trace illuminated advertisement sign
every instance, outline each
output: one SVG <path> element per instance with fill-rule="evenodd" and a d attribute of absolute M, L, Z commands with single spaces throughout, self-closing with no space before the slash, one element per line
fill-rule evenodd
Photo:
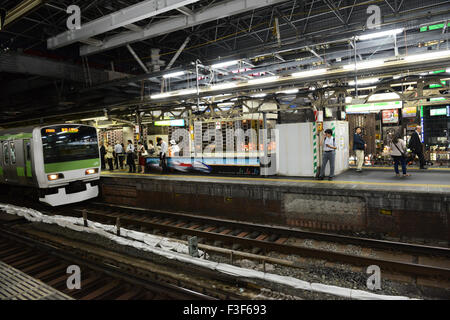
<path fill-rule="evenodd" d="M 402 109 L 402 115 L 404 118 L 411 117 L 416 117 L 417 108 L 415 107 L 406 107 Z"/>
<path fill-rule="evenodd" d="M 385 124 L 397 124 L 399 120 L 399 116 L 398 109 L 393 109 L 391 110 L 383 110 L 382 113 L 382 122 Z"/>
<path fill-rule="evenodd" d="M 402 108 L 404 102 L 400 101 L 394 101 L 392 102 L 388 102 L 370 103 L 358 105 L 348 105 L 346 106 L 346 110 L 347 114 L 354 113 L 361 113 L 376 112 L 382 110 L 393 109 L 397 109 Z"/>

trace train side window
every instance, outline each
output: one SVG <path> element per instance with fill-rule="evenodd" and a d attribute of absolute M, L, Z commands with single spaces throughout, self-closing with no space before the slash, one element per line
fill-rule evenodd
<path fill-rule="evenodd" d="M 3 149 L 4 161 L 5 165 L 9 164 L 9 160 L 10 158 L 8 144 L 7 142 L 3 144 Z"/>
<path fill-rule="evenodd" d="M 14 142 L 11 142 L 10 145 L 11 156 L 10 154 L 11 162 L 11 164 L 15 164 L 16 162 L 16 157 L 15 146 Z"/>

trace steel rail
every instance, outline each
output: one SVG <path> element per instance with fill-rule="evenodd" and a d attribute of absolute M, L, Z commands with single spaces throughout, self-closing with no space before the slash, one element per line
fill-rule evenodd
<path fill-rule="evenodd" d="M 227 243 L 239 244 L 249 248 L 263 248 L 266 252 L 271 251 L 287 254 L 295 254 L 300 256 L 337 262 L 360 266 L 378 265 L 381 269 L 428 277 L 433 276 L 450 279 L 450 269 L 414 263 L 402 262 L 386 259 L 372 258 L 324 250 L 277 243 L 263 240 L 251 239 L 225 234 L 204 231 L 182 226 L 175 226 L 158 222 L 146 221 L 123 217 L 119 217 L 121 226 L 136 225 L 151 229 L 157 229 L 180 234 L 186 234 L 222 242 Z M 110 221 L 118 218 L 108 213 L 101 213 L 90 211 L 85 209 L 89 219 L 100 221 Z"/>
<path fill-rule="evenodd" d="M 239 221 L 202 216 L 185 213 L 173 212 L 160 210 L 136 208 L 127 206 L 115 205 L 95 202 L 90 204 L 95 206 L 127 210 L 132 210 L 153 215 L 161 215 L 178 219 L 188 219 L 192 221 L 203 223 L 214 223 L 221 226 L 229 227 L 282 235 L 305 239 L 312 239 L 322 241 L 326 241 L 337 242 L 345 244 L 351 244 L 387 250 L 396 250 L 409 253 L 441 256 L 450 258 L 450 248 L 405 243 L 392 241 L 363 238 L 312 231 L 308 231 L 281 226 L 275 226 Z"/>

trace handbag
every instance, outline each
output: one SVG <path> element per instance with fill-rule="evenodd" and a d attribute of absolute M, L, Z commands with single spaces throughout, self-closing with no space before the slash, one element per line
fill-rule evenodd
<path fill-rule="evenodd" d="M 401 151 L 396 144 L 397 143 L 393 143 L 394 145 L 401 154 L 403 158 L 408 159 L 410 157 L 410 153 L 409 152 L 405 152 L 407 153 Z"/>

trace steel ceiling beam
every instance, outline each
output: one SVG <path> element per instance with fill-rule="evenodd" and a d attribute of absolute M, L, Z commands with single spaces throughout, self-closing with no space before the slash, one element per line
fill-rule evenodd
<path fill-rule="evenodd" d="M 36 75 L 50 78 L 63 79 L 83 83 L 85 82 L 83 69 L 79 66 L 67 63 L 59 62 L 37 57 L 15 53 L 4 53 L 0 55 L 0 72 L 27 74 Z M 122 78 L 129 75 L 116 72 L 99 70 L 90 68 L 92 82 L 97 84 L 110 81 L 116 78 Z"/>
<path fill-rule="evenodd" d="M 327 6 L 331 9 L 338 19 L 346 26 L 347 26 L 347 23 L 342 16 L 339 10 L 340 9 L 336 7 L 332 0 L 323 0 Z"/>
<path fill-rule="evenodd" d="M 128 26 L 136 22 L 188 5 L 200 1 L 198 0 L 149 0 L 141 2 L 95 20 L 82 25 L 81 29 L 67 31 L 47 40 L 47 47 L 50 49 L 55 49 L 66 46 L 109 31 L 122 27 Z"/>
<path fill-rule="evenodd" d="M 4 26 L 6 26 L 11 23 L 19 19 L 24 15 L 28 13 L 32 10 L 47 1 L 41 0 L 24 0 L 19 4 L 11 10 L 7 12 L 6 17 L 4 22 Z"/>
<path fill-rule="evenodd" d="M 138 32 L 128 32 L 117 35 L 103 41 L 103 45 L 98 47 L 94 46 L 83 46 L 80 50 L 80 55 L 88 55 L 116 48 L 127 44 L 152 38 L 212 21 L 264 7 L 288 1 L 289 0 L 229 0 L 217 4 L 207 9 L 201 10 L 190 16 L 181 15 L 176 17 L 167 19 L 151 25 L 142 31 Z"/>
<path fill-rule="evenodd" d="M 292 68 L 304 66 L 326 60 L 329 63 L 337 58 L 346 59 L 353 59 L 353 50 L 349 51 L 344 44 L 345 43 L 345 38 L 337 39 L 337 41 L 341 41 L 343 45 L 340 46 L 334 49 L 328 49 L 321 57 L 313 56 L 301 58 L 297 55 L 296 60 L 281 63 L 261 65 L 250 70 L 239 74 L 239 75 L 244 76 L 259 72 L 275 72 L 282 69 L 290 69 L 293 73 Z M 436 30 L 425 33 L 417 34 L 409 34 L 404 41 L 400 42 L 401 48 L 408 47 L 408 52 L 411 53 L 415 46 L 419 43 L 433 41 L 440 38 L 442 35 L 442 40 L 450 40 L 450 34 L 441 34 L 440 30 Z M 386 51 L 394 49 L 394 41 L 388 40 L 382 38 L 357 43 L 357 55 L 368 55 L 373 54 L 374 48 L 378 48 L 379 51 Z M 182 88 L 185 86 L 184 80 L 176 83 L 172 83 L 172 89 L 174 90 Z M 229 81 L 237 75 L 233 74 L 231 75 L 226 75 L 220 78 L 220 81 Z M 381 55 L 379 53 L 378 57 L 381 58 L 392 56 L 391 52 L 386 52 Z M 198 83 L 203 84 L 207 83 L 207 80 L 202 80 Z M 187 75 L 185 81 L 194 76 L 191 75 Z M 307 51 L 308 45 L 300 47 Z M 374 59 L 378 56 L 373 56 L 372 59 Z"/>

